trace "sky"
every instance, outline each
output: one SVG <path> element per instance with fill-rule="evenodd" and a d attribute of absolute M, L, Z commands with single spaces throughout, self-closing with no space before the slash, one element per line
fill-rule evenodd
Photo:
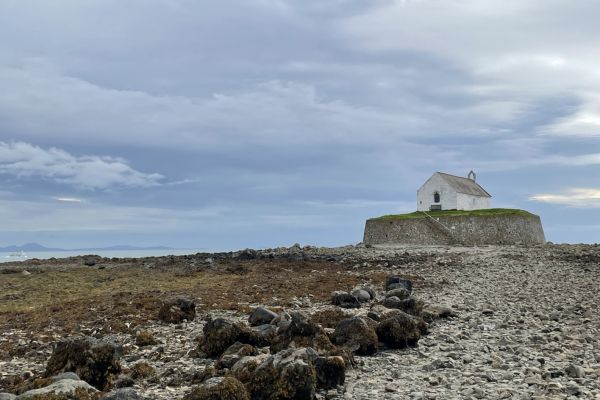
<path fill-rule="evenodd" d="M 122 244 L 219 250 L 299 244 L 326 246 L 360 243 L 366 218 L 416 210 L 416 189 L 436 170 L 464 176 L 473 168 L 481 185 L 492 194 L 492 206 L 522 208 L 540 215 L 548 241 L 600 243 L 600 25 L 598 0 L 235 0 L 61 0 L 2 0 L 0 10 L 0 246 L 30 242 L 69 248 Z"/>

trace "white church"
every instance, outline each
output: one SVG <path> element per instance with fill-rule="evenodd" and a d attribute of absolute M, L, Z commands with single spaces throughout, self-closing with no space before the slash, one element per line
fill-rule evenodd
<path fill-rule="evenodd" d="M 439 172 L 434 173 L 417 191 L 417 211 L 452 210 L 468 210 L 487 209 L 491 207 L 491 195 L 476 182 L 476 174 L 471 170 L 466 178 Z"/>

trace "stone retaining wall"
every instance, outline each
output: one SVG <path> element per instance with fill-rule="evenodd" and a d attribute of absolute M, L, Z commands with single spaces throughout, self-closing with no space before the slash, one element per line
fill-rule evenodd
<path fill-rule="evenodd" d="M 536 215 L 528 215 L 461 216 L 433 217 L 449 229 L 447 230 L 429 218 L 398 219 L 390 218 L 378 218 L 366 220 L 363 242 L 367 244 L 383 244 L 387 243 L 433 245 L 456 244 L 472 245 L 501 244 L 536 244 L 545 243 L 545 238 L 540 218 Z"/>

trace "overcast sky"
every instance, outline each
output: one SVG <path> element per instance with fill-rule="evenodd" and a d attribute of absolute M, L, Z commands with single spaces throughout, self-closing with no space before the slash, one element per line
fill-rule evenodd
<path fill-rule="evenodd" d="M 416 189 L 436 170 L 464 176 L 473 168 L 481 185 L 493 195 L 493 206 L 524 208 L 542 216 L 547 239 L 556 242 L 600 242 L 600 28 L 598 0 L 247 0 L 243 1 L 147 0 L 4 0 L 0 2 L 0 246 L 35 241 L 49 246 L 76 247 L 123 244 L 222 249 L 300 244 L 335 245 L 361 242 L 365 218 L 415 210 Z"/>

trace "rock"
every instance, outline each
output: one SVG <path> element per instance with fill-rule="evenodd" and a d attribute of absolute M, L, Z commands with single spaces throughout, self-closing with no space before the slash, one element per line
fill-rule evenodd
<path fill-rule="evenodd" d="M 273 340 L 270 347 L 272 353 L 278 353 L 290 347 L 295 347 L 302 348 L 309 347 L 317 351 L 317 353 L 324 355 L 328 355 L 335 350 L 335 346 L 331 342 L 323 328 L 313 322 L 304 314 L 300 312 L 289 313 L 291 320 L 287 328 L 278 330 L 277 334 Z"/>
<path fill-rule="evenodd" d="M 93 395 L 99 391 L 97 390 L 86 382 L 81 380 L 63 379 L 42 388 L 30 390 L 16 397 L 19 400 L 25 399 L 46 400 L 55 399 L 59 400 L 63 398 L 68 399 L 87 400 L 91 400 Z"/>
<path fill-rule="evenodd" d="M 421 315 L 424 320 L 429 323 L 439 319 L 445 319 L 449 318 L 456 317 L 456 314 L 451 308 L 442 306 L 425 306 L 421 314 Z"/>
<path fill-rule="evenodd" d="M 331 299 L 332 304 L 338 306 L 342 308 L 360 308 L 361 305 L 358 299 L 352 295 L 346 292 L 341 291 L 337 291 L 332 293 L 332 301 Z"/>
<path fill-rule="evenodd" d="M 67 379 L 76 380 L 81 380 L 79 376 L 76 373 L 72 372 L 64 372 L 50 377 L 50 379 L 54 382 L 61 380 Z"/>
<path fill-rule="evenodd" d="M 163 303 L 159 311 L 158 319 L 164 322 L 176 324 L 181 323 L 186 320 L 189 321 L 193 321 L 195 317 L 195 304 L 193 300 L 181 297 L 179 298 L 173 299 L 163 302 Z"/>
<path fill-rule="evenodd" d="M 391 348 L 404 348 L 408 346 L 416 346 L 417 343 L 421 336 L 421 331 L 418 322 L 416 318 L 400 311 L 396 311 L 398 312 L 384 320 L 377 326 L 376 331 L 380 341 L 381 341 Z"/>
<path fill-rule="evenodd" d="M 238 252 L 237 259 L 242 260 L 253 260 L 257 258 L 257 251 L 253 249 L 246 249 Z"/>
<path fill-rule="evenodd" d="M 137 393 L 135 389 L 131 388 L 122 388 L 110 392 L 100 399 L 104 400 L 144 400 L 144 397 Z"/>
<path fill-rule="evenodd" d="M 81 338 L 74 338 L 68 339 L 58 342 L 47 364 L 44 376 L 49 377 L 62 372 L 74 372 L 83 380 L 100 390 L 102 390 L 107 387 L 111 379 L 120 372 L 121 368 L 119 361 L 122 352 L 121 347 L 109 339 L 97 339 L 90 337 L 85 337 Z"/>
<path fill-rule="evenodd" d="M 412 294 L 413 286 L 412 281 L 403 278 L 399 276 L 387 276 L 385 284 L 385 290 L 388 291 L 393 290 L 399 288 L 403 288 L 408 291 L 408 295 Z"/>
<path fill-rule="evenodd" d="M 398 287 L 400 288 L 393 289 L 386 292 L 385 295 L 386 299 L 392 297 L 396 297 L 400 299 L 401 300 L 408 298 L 410 295 L 410 293 L 406 288 L 402 287 Z"/>
<path fill-rule="evenodd" d="M 256 326 L 265 324 L 269 324 L 277 317 L 277 313 L 262 307 L 256 307 L 253 311 L 249 317 L 249 322 L 251 326 Z"/>
<path fill-rule="evenodd" d="M 262 325 L 251 327 L 251 331 L 256 338 L 258 343 L 262 342 L 266 345 L 271 343 L 277 332 L 277 327 L 273 325 L 269 324 L 264 324 L 266 325 Z"/>
<path fill-rule="evenodd" d="M 239 360 L 231 367 L 231 371 L 232 375 L 245 384 L 249 382 L 252 378 L 257 367 L 269 357 L 269 354 L 263 354 L 265 353 L 254 356 L 250 356 L 244 357 Z"/>
<path fill-rule="evenodd" d="M 335 388 L 344 384 L 345 378 L 346 365 L 343 358 L 339 356 L 334 356 L 330 357 L 318 357 L 314 362 L 316 372 L 318 388 L 326 390 Z"/>
<path fill-rule="evenodd" d="M 361 289 L 356 289 L 351 292 L 351 295 L 357 299 L 360 303 L 365 303 L 369 302 L 372 298 L 370 294 L 366 291 Z"/>
<path fill-rule="evenodd" d="M 186 400 L 249 400 L 250 398 L 245 386 L 238 380 L 233 377 L 229 376 L 227 377 L 216 377 L 209 379 L 191 390 L 193 391 L 182 399 Z"/>
<path fill-rule="evenodd" d="M 375 330 L 376 323 L 360 316 L 348 319 L 342 320 L 337 326 L 332 336 L 333 343 L 337 345 L 348 347 L 350 350 L 359 355 L 371 355 L 377 352 L 378 340 Z"/>
<path fill-rule="evenodd" d="M 136 345 L 142 347 L 146 346 L 155 345 L 158 343 L 152 333 L 147 331 L 140 331 L 136 336 Z"/>
<path fill-rule="evenodd" d="M 204 326 L 203 331 L 204 335 L 200 344 L 200 348 L 210 357 L 220 356 L 226 349 L 237 341 L 238 341 L 242 334 L 243 329 L 241 325 L 221 318 L 217 318 L 210 321 Z"/>
<path fill-rule="evenodd" d="M 569 377 L 574 378 L 584 378 L 585 376 L 585 371 L 583 367 L 578 365 L 569 365 L 565 370 L 565 372 Z"/>
<path fill-rule="evenodd" d="M 380 313 L 374 310 L 372 310 L 367 313 L 367 317 L 373 320 L 374 321 L 379 322 L 381 319 Z"/>
<path fill-rule="evenodd" d="M 256 349 L 251 345 L 247 344 L 243 344 L 239 342 L 235 342 L 234 344 L 229 347 L 225 350 L 216 364 L 215 367 L 219 369 L 226 368 L 230 368 L 238 361 L 242 358 L 248 356 L 253 356 L 257 354 Z"/>
<path fill-rule="evenodd" d="M 140 379 L 144 379 L 154 375 L 155 374 L 155 370 L 151 365 L 144 361 L 140 361 L 131 367 L 131 377 L 135 380 Z"/>
<path fill-rule="evenodd" d="M 217 318 L 207 322 L 203 329 L 203 336 L 199 345 L 199 350 L 205 353 L 210 357 L 216 357 L 221 355 L 225 350 L 236 342 L 260 347 L 270 345 L 270 337 L 264 332 L 260 330 L 255 331 L 242 324 L 232 322 L 222 318 Z M 269 335 L 272 335 L 272 330 L 269 330 Z"/>
<path fill-rule="evenodd" d="M 16 395 L 8 393 L 0 393 L 0 400 L 14 400 L 18 397 Z"/>
<path fill-rule="evenodd" d="M 423 302 L 412 297 L 401 299 L 395 296 L 393 296 L 385 299 L 383 303 L 384 306 L 389 308 L 398 309 L 412 315 L 419 316 L 421 315 L 424 306 Z"/>
<path fill-rule="evenodd" d="M 287 349 L 270 356 L 256 368 L 254 375 L 247 385 L 252 399 L 278 399 L 282 400 L 293 399 L 305 399 L 309 400 L 314 398 L 317 385 L 317 380 L 316 371 L 312 361 L 318 357 L 313 349 L 300 348 L 298 349 Z"/>

